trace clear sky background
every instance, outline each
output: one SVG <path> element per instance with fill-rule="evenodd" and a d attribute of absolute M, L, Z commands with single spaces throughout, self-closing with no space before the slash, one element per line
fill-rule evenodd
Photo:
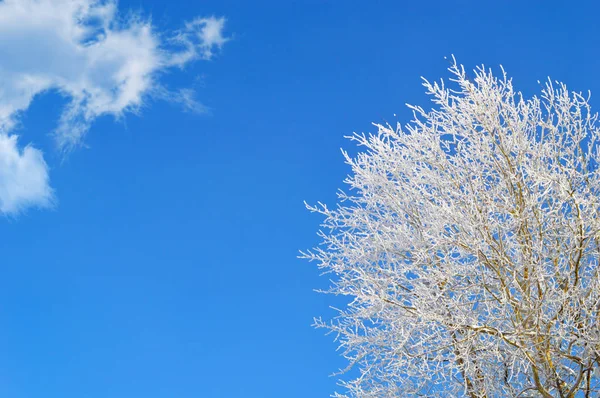
<path fill-rule="evenodd" d="M 342 136 L 373 129 L 370 122 L 409 122 L 410 116 L 404 103 L 427 104 L 419 76 L 434 80 L 448 77 L 446 56 L 453 54 L 467 67 L 503 65 L 526 96 L 539 92 L 537 81 L 550 77 L 566 82 L 570 89 L 600 94 L 599 7 L 593 2 L 525 1 L 488 2 L 474 1 L 238 1 L 121 0 L 118 7 L 122 17 L 136 13 L 153 20 L 154 36 L 165 48 L 146 60 L 155 79 L 137 91 L 143 104 L 134 115 L 137 97 L 120 108 L 113 105 L 120 100 L 104 78 L 119 61 L 90 72 L 91 60 L 110 59 L 115 50 L 126 59 L 141 46 L 106 46 L 89 56 L 77 54 L 73 63 L 47 32 L 37 37 L 5 26 L 26 21 L 37 30 L 35 11 L 22 21 L 0 7 L 0 138 L 19 135 L 18 151 L 30 144 L 45 161 L 49 180 L 45 181 L 43 164 L 35 156 L 22 168 L 15 167 L 15 147 L 0 148 L 0 186 L 0 200 L 4 201 L 0 230 L 2 276 L 0 280 L 0 396 L 11 398 L 98 398 L 325 397 L 336 389 L 336 378 L 328 376 L 345 365 L 331 337 L 311 327 L 313 316 L 332 316 L 333 298 L 312 292 L 328 284 L 314 265 L 297 259 L 298 250 L 316 246 L 319 217 L 304 210 L 303 201 L 335 204 L 335 194 L 348 170 L 338 149 L 353 147 Z M 197 17 L 227 18 L 221 33 L 226 42 L 199 42 L 190 47 L 170 41 L 178 33 L 199 33 L 183 23 Z M 41 171 L 37 180 L 15 180 L 24 171 Z M 15 189 L 40 187 L 29 196 L 9 196 Z M 69 102 L 79 113 L 66 120 L 60 116 Z M 28 82 L 31 93 L 16 85 L 15 73 Z M 22 69 L 35 67 L 35 75 L 18 74 Z M 60 7 L 49 8 L 44 15 L 60 12 Z M 188 102 L 192 89 L 198 102 Z M 78 86 L 67 79 L 77 75 Z M 88 131 L 82 140 L 75 132 Z M 73 106 L 73 97 L 85 100 Z"/>

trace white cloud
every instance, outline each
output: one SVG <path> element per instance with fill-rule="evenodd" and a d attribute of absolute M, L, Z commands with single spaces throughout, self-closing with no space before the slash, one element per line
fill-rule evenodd
<path fill-rule="evenodd" d="M 182 67 L 195 60 L 209 58 L 228 40 L 223 36 L 224 18 L 195 18 L 172 35 L 156 31 L 149 21 L 138 16 L 125 19 L 118 16 L 116 2 L 111 0 L 0 0 L 0 167 L 0 212 L 11 213 L 33 205 L 45 206 L 51 203 L 51 190 L 48 184 L 48 171 L 41 152 L 30 146 L 21 151 L 17 147 L 16 136 L 11 133 L 20 113 L 26 110 L 36 95 L 49 90 L 56 90 L 70 100 L 61 116 L 55 132 L 56 143 L 60 150 L 69 150 L 77 146 L 95 118 L 108 114 L 119 118 L 126 112 L 136 112 L 150 94 L 164 95 L 165 91 L 158 82 L 159 74 L 172 67 Z M 201 109 L 201 105 L 192 101 L 193 96 L 188 90 L 180 90 L 166 96 L 190 108 Z"/>
<path fill-rule="evenodd" d="M 36 206 L 47 207 L 53 203 L 53 194 L 48 182 L 48 172 L 46 164 L 40 151 L 29 146 L 20 151 L 17 146 L 17 137 L 0 134 L 0 213 L 16 213 L 30 206 Z"/>
<path fill-rule="evenodd" d="M 185 24 L 185 29 L 182 30 L 173 38 L 173 42 L 184 46 L 185 51 L 171 57 L 169 61 L 171 65 L 178 66 L 182 66 L 192 59 L 199 58 L 211 59 L 214 47 L 220 49 L 228 39 L 223 36 L 223 31 L 225 20 L 222 18 L 212 18 L 197 18 Z"/>

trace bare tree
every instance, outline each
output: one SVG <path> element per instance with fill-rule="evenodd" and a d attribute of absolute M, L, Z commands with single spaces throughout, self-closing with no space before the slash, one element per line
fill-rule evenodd
<path fill-rule="evenodd" d="M 353 172 L 345 181 L 351 189 L 339 193 L 340 204 L 333 210 L 322 204 L 307 207 L 325 216 L 321 246 L 301 254 L 332 275 L 331 294 L 349 296 L 350 301 L 334 319 L 315 323 L 335 333 L 355 376 L 344 378 L 345 396 L 360 397 L 562 397 L 598 397 L 600 393 L 600 272 L 600 183 L 597 115 L 590 112 L 589 97 L 568 91 L 564 84 L 547 81 L 539 98 L 524 99 L 504 73 L 499 79 L 483 67 L 476 69 L 471 79 L 456 62 L 450 67 L 452 88 L 424 80 L 424 85 L 434 104 L 431 111 L 413 105 L 414 119 L 406 126 L 379 125 L 376 135 L 356 134 L 350 138 L 365 149 L 355 157 L 343 153 Z"/>

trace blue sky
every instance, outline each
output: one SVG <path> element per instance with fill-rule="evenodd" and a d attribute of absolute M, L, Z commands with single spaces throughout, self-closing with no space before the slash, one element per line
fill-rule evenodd
<path fill-rule="evenodd" d="M 344 366 L 331 337 L 311 328 L 312 316 L 330 316 L 333 298 L 312 292 L 328 284 L 313 264 L 296 259 L 298 250 L 316 246 L 319 217 L 306 212 L 302 201 L 335 203 L 335 193 L 347 172 L 339 148 L 353 148 L 342 136 L 372 130 L 371 122 L 410 120 L 405 103 L 427 104 L 419 77 L 445 78 L 450 53 L 469 68 L 482 63 L 496 68 L 501 63 L 526 95 L 538 92 L 537 81 L 550 77 L 566 82 L 572 90 L 600 93 L 597 8 L 594 2 L 497 2 L 299 1 L 184 1 L 174 0 L 120 1 L 117 8 L 94 8 L 91 0 L 5 0 L 0 5 L 0 229 L 3 272 L 0 289 L 0 396 L 16 398 L 326 397 L 337 388 L 331 373 Z M 81 13 L 86 13 L 89 31 L 81 33 Z"/>

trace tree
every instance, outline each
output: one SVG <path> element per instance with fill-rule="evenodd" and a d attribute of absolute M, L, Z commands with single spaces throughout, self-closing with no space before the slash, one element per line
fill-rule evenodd
<path fill-rule="evenodd" d="M 539 96 L 526 100 L 514 88 L 503 69 L 500 79 L 483 67 L 475 69 L 472 79 L 456 61 L 450 68 L 452 87 L 424 80 L 424 85 L 434 104 L 432 111 L 410 105 L 415 117 L 407 126 L 377 125 L 378 134 L 356 134 L 349 138 L 365 149 L 356 156 L 344 155 L 353 172 L 346 180 L 350 193 L 339 192 L 339 205 L 333 210 L 322 204 L 306 207 L 323 215 L 322 245 L 301 255 L 317 262 L 324 271 L 333 275 L 329 293 L 350 297 L 349 303 L 330 321 L 316 320 L 316 325 L 334 332 L 357 377 L 342 382 L 347 394 L 334 396 L 371 397 L 410 396 L 433 397 L 595 397 L 600 395 L 600 272 L 600 183 L 597 116 L 590 111 L 589 96 L 568 91 L 564 84 L 548 80 Z"/>

